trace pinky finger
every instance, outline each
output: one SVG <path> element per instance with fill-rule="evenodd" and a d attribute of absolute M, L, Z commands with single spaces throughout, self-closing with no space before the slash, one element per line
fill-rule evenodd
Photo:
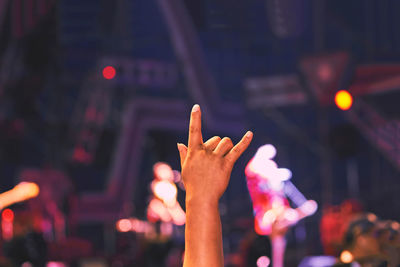
<path fill-rule="evenodd" d="M 253 133 L 250 131 L 248 131 L 243 137 L 230 151 L 225 157 L 228 163 L 233 165 L 242 154 L 247 148 L 251 142 L 251 141 L 253 137 Z"/>

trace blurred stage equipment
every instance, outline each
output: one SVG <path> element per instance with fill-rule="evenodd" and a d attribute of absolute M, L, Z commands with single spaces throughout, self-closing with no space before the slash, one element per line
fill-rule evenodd
<path fill-rule="evenodd" d="M 148 221 L 143 221 L 135 218 L 121 219 L 116 222 L 116 229 L 121 232 L 131 232 L 142 233 L 148 236 L 155 236 L 159 230 L 163 236 L 171 236 L 174 230 L 173 225 L 180 226 L 184 225 L 186 217 L 184 212 L 177 200 L 177 195 L 178 191 L 175 183 L 181 183 L 181 177 L 179 172 L 175 171 L 166 163 L 162 162 L 157 162 L 153 167 L 154 179 L 151 184 L 151 189 L 152 195 L 147 208 L 147 217 Z M 158 226 L 157 226 L 158 222 L 162 223 Z"/>
<path fill-rule="evenodd" d="M 30 182 L 21 182 L 12 189 L 8 191 L 4 192 L 0 194 L 0 210 L 4 209 L 4 208 L 16 203 L 20 202 L 33 198 L 37 197 L 39 193 L 39 187 L 36 183 Z"/>
<path fill-rule="evenodd" d="M 309 6 L 307 0 L 266 0 L 267 17 L 272 31 L 277 37 L 282 38 L 291 38 L 296 37 L 303 33 L 305 28 L 306 20 L 306 10 Z"/>
<path fill-rule="evenodd" d="M 332 105 L 336 91 L 344 87 L 349 70 L 350 64 L 350 57 L 348 53 L 344 52 L 336 52 L 336 53 L 313 56 L 303 58 L 300 62 L 300 70 L 306 79 L 306 83 L 309 88 L 321 105 Z"/>
<path fill-rule="evenodd" d="M 313 200 L 307 200 L 295 186 L 289 180 L 292 176 L 291 170 L 284 168 L 279 168 L 273 159 L 277 153 L 274 145 L 268 144 L 259 148 L 254 156 L 249 162 L 246 167 L 245 172 L 247 180 L 247 184 L 253 204 L 254 220 L 254 225 L 256 233 L 260 235 L 270 235 L 272 247 L 272 259 L 274 267 L 282 267 L 284 262 L 284 254 L 286 245 L 286 241 L 284 236 L 287 230 L 290 226 L 294 225 L 300 220 L 315 213 L 317 209 L 317 203 Z M 295 208 L 290 207 L 288 197 L 297 207 Z"/>
<path fill-rule="evenodd" d="M 352 109 L 345 114 L 352 123 L 358 128 L 359 132 L 387 158 L 398 169 L 400 169 L 400 137 L 399 139 L 400 125 L 398 106 L 397 102 L 392 99 L 397 99 L 396 96 L 391 97 L 393 93 L 397 93 L 400 88 L 400 64 L 374 64 L 372 65 L 361 65 L 356 68 L 353 82 L 349 88 L 349 92 L 355 97 L 360 96 L 372 96 L 376 99 L 379 97 L 386 96 L 385 104 L 381 105 L 377 102 L 372 105 L 368 103 L 367 98 L 362 100 L 358 97 L 354 104 Z M 387 111 L 385 115 L 383 111 Z"/>
<path fill-rule="evenodd" d="M 164 222 L 171 222 L 177 225 L 181 225 L 185 224 L 185 213 L 181 207 L 177 200 L 177 187 L 174 182 L 180 182 L 180 175 L 175 177 L 176 172 L 173 171 L 171 167 L 167 164 L 163 162 L 157 162 L 153 167 L 154 179 L 151 184 L 151 189 L 153 196 L 150 202 L 147 210 L 147 214 L 148 220 L 152 222 L 156 222 L 160 220 Z M 178 177 L 178 179 L 174 178 Z"/>
<path fill-rule="evenodd" d="M 255 229 L 258 234 L 263 235 L 271 235 L 273 224 L 282 229 L 295 224 L 300 220 L 315 213 L 317 209 L 317 203 L 312 200 L 307 200 L 295 186 L 289 180 L 292 175 L 291 170 L 284 168 L 279 168 L 273 159 L 276 153 L 276 148 L 272 145 L 268 144 L 260 147 L 255 155 L 248 164 L 245 170 L 249 190 L 253 203 L 253 208 L 255 216 Z M 294 209 L 289 206 L 288 197 L 297 207 Z"/>
<path fill-rule="evenodd" d="M 305 104 L 307 101 L 307 97 L 301 85 L 299 77 L 294 74 L 289 75 L 272 76 L 262 77 L 252 77 L 245 80 L 244 84 L 247 94 L 247 105 L 250 109 L 263 107 L 264 108 Z"/>
<path fill-rule="evenodd" d="M 324 250 L 324 254 L 328 255 L 335 256 L 339 255 L 342 245 L 347 227 L 351 219 L 360 214 L 363 210 L 361 205 L 358 201 L 351 199 L 343 201 L 339 206 L 333 206 L 331 205 L 324 207 L 320 224 L 320 233 L 322 245 Z"/>
<path fill-rule="evenodd" d="M 89 164 L 93 162 L 100 138 L 105 128 L 119 126 L 123 111 L 131 98 L 138 87 L 156 87 L 164 90 L 172 88 L 176 85 L 178 78 L 178 74 L 176 66 L 172 63 L 147 59 L 130 59 L 122 58 L 106 57 L 98 61 L 99 62 L 94 73 L 91 73 L 83 83 L 71 121 L 72 129 L 70 134 L 74 147 L 72 151 L 72 161 L 83 164 Z M 123 91 L 116 92 L 119 87 L 126 88 L 130 88 Z"/>
<path fill-rule="evenodd" d="M 59 241 L 64 239 L 66 234 L 66 229 L 67 223 L 70 228 L 73 228 L 73 224 L 67 219 L 71 218 L 70 213 L 74 208 L 71 204 L 70 198 L 73 190 L 72 184 L 70 178 L 63 172 L 59 170 L 49 168 L 45 169 L 22 169 L 19 175 L 22 180 L 36 183 L 41 188 L 41 194 L 35 199 L 29 202 L 30 209 L 34 210 L 43 217 L 42 230 L 47 240 L 55 240 Z"/>

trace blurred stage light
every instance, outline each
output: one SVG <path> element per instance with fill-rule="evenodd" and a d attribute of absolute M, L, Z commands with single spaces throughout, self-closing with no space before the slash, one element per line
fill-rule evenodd
<path fill-rule="evenodd" d="M 66 265 L 66 264 L 62 262 L 51 261 L 47 263 L 46 266 L 47 267 L 66 267 L 69 265 Z"/>
<path fill-rule="evenodd" d="M 171 205 L 175 203 L 176 202 L 177 190 L 176 185 L 166 181 L 157 181 L 159 182 L 155 182 L 153 191 L 155 195 L 156 196 L 163 201 L 167 205 L 171 204 Z"/>
<path fill-rule="evenodd" d="M 268 267 L 270 265 L 270 261 L 269 257 L 265 256 L 262 256 L 258 258 L 257 261 L 257 267 Z"/>
<path fill-rule="evenodd" d="M 127 232 L 131 230 L 132 228 L 132 224 L 130 220 L 128 219 L 122 219 L 118 221 L 116 227 L 118 231 L 123 232 Z"/>
<path fill-rule="evenodd" d="M 4 209 L 2 213 L 1 230 L 1 234 L 3 239 L 6 240 L 11 240 L 13 237 L 13 228 L 14 212 L 10 209 Z"/>
<path fill-rule="evenodd" d="M 400 224 L 397 222 L 392 222 L 391 225 L 392 228 L 397 231 L 400 230 Z"/>
<path fill-rule="evenodd" d="M 302 212 L 308 216 L 312 215 L 317 211 L 318 207 L 318 205 L 316 201 L 312 200 L 307 200 L 306 202 L 302 204 L 299 208 Z"/>
<path fill-rule="evenodd" d="M 171 167 L 167 164 L 162 162 L 159 162 L 154 165 L 153 170 L 156 177 L 157 178 L 162 180 L 166 180 L 173 181 L 174 179 L 174 173 Z"/>
<path fill-rule="evenodd" d="M 341 253 L 340 258 L 340 260 L 344 263 L 351 263 L 353 260 L 353 256 L 349 251 L 345 250 Z"/>
<path fill-rule="evenodd" d="M 276 149 L 273 145 L 269 144 L 265 145 L 264 145 L 259 148 L 256 153 L 255 158 L 258 157 L 263 159 L 271 159 L 275 157 L 276 153 Z"/>
<path fill-rule="evenodd" d="M 371 213 L 370 212 L 367 216 L 367 218 L 370 222 L 374 222 L 377 221 L 377 216 L 375 214 Z"/>
<path fill-rule="evenodd" d="M 115 77 L 116 73 L 116 69 L 114 67 L 110 66 L 106 66 L 103 70 L 103 77 L 106 79 L 113 79 Z"/>
<path fill-rule="evenodd" d="M 14 218 L 14 212 L 10 209 L 5 209 L 2 213 L 2 219 L 3 221 L 12 222 Z"/>
<path fill-rule="evenodd" d="M 343 110 L 347 110 L 351 108 L 353 101 L 353 99 L 351 95 L 348 91 L 344 90 L 341 90 L 337 92 L 335 96 L 335 102 L 338 108 L 342 109 Z"/>
<path fill-rule="evenodd" d="M 284 218 L 287 220 L 291 223 L 296 223 L 299 219 L 299 217 L 298 212 L 297 212 L 293 209 L 288 209 L 285 211 Z"/>
<path fill-rule="evenodd" d="M 275 222 L 276 218 L 276 214 L 275 214 L 274 210 L 268 210 L 264 215 L 262 219 L 262 226 L 267 226 L 271 225 Z"/>

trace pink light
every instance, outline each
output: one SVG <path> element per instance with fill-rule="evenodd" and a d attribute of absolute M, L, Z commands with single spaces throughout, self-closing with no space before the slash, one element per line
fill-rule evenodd
<path fill-rule="evenodd" d="M 323 63 L 318 66 L 318 68 L 317 73 L 321 81 L 326 82 L 330 81 L 331 80 L 333 76 L 333 72 L 332 68 L 329 64 Z"/>
<path fill-rule="evenodd" d="M 248 165 L 249 169 L 249 171 L 253 173 L 261 176 L 265 178 L 266 179 L 270 178 L 275 172 L 276 168 L 277 170 L 277 165 L 274 161 L 259 157 L 259 158 L 254 157 L 249 163 Z M 251 176 L 251 173 L 246 174 Z"/>
<path fill-rule="evenodd" d="M 286 210 L 284 215 L 285 219 L 291 223 L 296 223 L 298 221 L 299 217 L 299 216 L 296 210 L 290 208 Z"/>
<path fill-rule="evenodd" d="M 163 162 L 159 162 L 154 165 L 153 170 L 154 174 L 158 179 L 165 180 L 173 181 L 174 179 L 174 173 L 171 167 L 167 164 Z"/>
<path fill-rule="evenodd" d="M 46 267 L 65 267 L 68 265 L 64 264 L 66 263 L 60 262 L 51 261 L 47 263 Z"/>
<path fill-rule="evenodd" d="M 176 202 L 177 190 L 176 186 L 170 182 L 164 181 L 157 181 L 159 182 L 154 182 L 153 191 L 155 195 L 156 196 L 167 204 L 173 204 Z"/>
<path fill-rule="evenodd" d="M 280 181 L 285 181 L 290 179 L 292 177 L 292 173 L 289 169 L 285 168 L 278 168 L 276 171 L 277 179 L 282 180 Z"/>
<path fill-rule="evenodd" d="M 131 230 L 132 228 L 132 224 L 130 220 L 128 219 L 122 219 L 118 221 L 116 227 L 118 231 L 123 232 L 127 232 Z"/>
<path fill-rule="evenodd" d="M 160 227 L 160 231 L 163 236 L 171 236 L 173 232 L 173 225 L 170 223 L 162 223 Z"/>
<path fill-rule="evenodd" d="M 159 200 L 157 199 L 152 199 L 149 204 L 148 208 L 150 213 L 152 213 L 162 220 L 160 221 L 169 222 L 170 222 L 172 218 L 164 204 Z"/>
<path fill-rule="evenodd" d="M 270 261 L 269 257 L 265 256 L 262 256 L 258 258 L 257 261 L 257 267 L 268 267 L 270 265 Z"/>
<path fill-rule="evenodd" d="M 276 149 L 273 145 L 269 144 L 267 144 L 262 146 L 261 146 L 257 151 L 254 157 L 257 158 L 259 157 L 263 159 L 271 159 L 275 157 L 276 153 Z"/>
<path fill-rule="evenodd" d="M 307 201 L 298 208 L 307 216 L 314 214 L 317 210 L 318 208 L 318 204 L 313 200 L 309 200 Z"/>
<path fill-rule="evenodd" d="M 103 77 L 106 79 L 113 79 L 115 77 L 116 73 L 116 71 L 114 67 L 110 66 L 106 66 L 103 70 Z"/>
<path fill-rule="evenodd" d="M 173 221 L 175 225 L 184 225 L 186 220 L 186 216 L 185 213 L 180 206 L 178 202 L 176 202 L 174 206 L 170 208 L 168 208 L 169 212 L 172 217 Z"/>
<path fill-rule="evenodd" d="M 2 219 L 1 224 L 2 236 L 4 240 L 11 240 L 13 237 L 13 228 L 14 212 L 10 209 L 5 209 L 2 213 Z"/>

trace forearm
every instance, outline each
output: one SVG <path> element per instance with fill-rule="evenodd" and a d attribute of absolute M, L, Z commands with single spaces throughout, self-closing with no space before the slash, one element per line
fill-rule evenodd
<path fill-rule="evenodd" d="M 223 254 L 222 241 L 221 224 L 217 201 L 212 201 L 208 202 L 201 199 L 197 200 L 191 199 L 186 199 L 186 217 L 185 240 L 185 248 L 184 267 L 207 267 L 211 266 L 219 267 L 223 267 Z"/>

